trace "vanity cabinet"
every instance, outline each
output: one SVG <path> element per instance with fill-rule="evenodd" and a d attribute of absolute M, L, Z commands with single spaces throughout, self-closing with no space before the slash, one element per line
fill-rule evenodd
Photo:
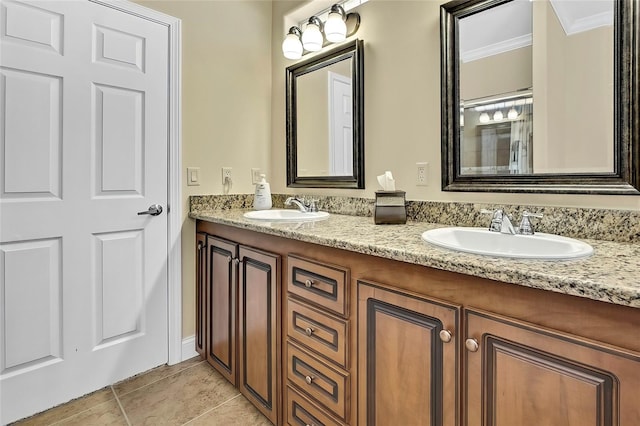
<path fill-rule="evenodd" d="M 287 258 L 287 276 L 286 361 L 286 379 L 289 386 L 287 394 L 287 421 L 289 425 L 336 425 L 348 423 L 351 415 L 351 375 L 349 368 L 351 362 L 349 350 L 350 346 L 349 298 L 348 291 L 350 272 L 347 268 L 290 254 Z"/>
<path fill-rule="evenodd" d="M 359 425 L 431 425 L 454 426 L 459 424 L 458 413 L 458 339 L 460 307 L 423 297 L 419 295 L 396 291 L 370 282 L 358 281 L 358 389 Z"/>
<path fill-rule="evenodd" d="M 466 391 L 467 399 L 465 412 L 468 426 L 491 425 L 511 425 L 528 426 L 551 425 L 581 426 L 612 425 L 630 426 L 640 424 L 640 356 L 624 350 L 483 311 L 467 309 L 465 313 L 466 333 L 465 350 Z"/>
<path fill-rule="evenodd" d="M 197 326 L 196 346 L 203 344 L 206 361 L 230 382 L 270 420 L 277 425 L 280 405 L 279 388 L 279 366 L 280 304 L 279 299 L 281 275 L 281 256 L 210 235 L 198 234 L 197 277 Z M 206 242 L 205 250 L 201 248 L 203 238 Z"/>
<path fill-rule="evenodd" d="M 196 287 L 195 291 L 196 301 L 196 331 L 195 340 L 196 352 L 205 360 L 207 356 L 206 340 L 207 326 L 206 306 L 207 300 L 206 288 L 207 280 L 207 238 L 205 233 L 196 233 Z"/>
<path fill-rule="evenodd" d="M 207 255 L 197 254 L 198 266 L 207 265 L 205 275 L 199 270 L 197 284 L 205 277 L 205 285 L 196 295 L 206 295 L 206 304 L 201 306 L 207 319 L 205 344 L 208 361 L 235 380 L 236 386 L 277 425 L 345 425 L 529 426 L 533 425 L 600 426 L 640 426 L 640 309 L 446 271 L 209 222 L 198 221 L 198 248 L 205 237 Z"/>

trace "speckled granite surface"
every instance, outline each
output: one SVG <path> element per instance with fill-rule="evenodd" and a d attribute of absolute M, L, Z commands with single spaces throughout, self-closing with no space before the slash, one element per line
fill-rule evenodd
<path fill-rule="evenodd" d="M 566 261 L 544 261 L 503 259 L 455 252 L 431 246 L 420 239 L 424 231 L 443 225 L 429 222 L 409 222 L 405 225 L 374 225 L 371 217 L 334 214 L 324 221 L 298 224 L 269 223 L 247 220 L 242 216 L 246 209 L 211 210 L 195 209 L 189 217 L 283 237 L 421 265 L 505 282 L 623 305 L 640 308 L 640 244 L 593 240 L 585 240 L 595 248 L 595 254 L 586 259 Z"/>
<path fill-rule="evenodd" d="M 480 211 L 484 209 L 491 210 L 502 208 L 515 217 L 514 224 L 521 218 L 523 210 L 544 214 L 543 219 L 534 219 L 534 226 L 537 231 L 570 237 L 603 240 L 607 241 L 640 243 L 640 211 L 555 207 L 495 205 L 491 204 L 457 203 L 414 201 L 407 201 L 407 216 L 410 221 L 436 223 L 446 225 L 487 227 L 491 219 Z M 336 214 L 370 217 L 373 216 L 374 200 L 370 199 L 332 196 L 328 197 L 314 196 L 320 210 Z M 190 212 L 197 212 L 206 210 L 252 208 L 254 194 L 237 194 L 235 195 L 216 195 L 194 196 L 190 198 Z M 287 195 L 273 194 L 273 208 L 282 208 Z"/>

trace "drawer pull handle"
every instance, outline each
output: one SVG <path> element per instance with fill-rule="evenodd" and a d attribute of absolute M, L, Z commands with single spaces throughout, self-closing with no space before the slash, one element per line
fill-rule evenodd
<path fill-rule="evenodd" d="M 307 327 L 305 330 L 305 334 L 310 337 L 313 333 L 314 330 L 310 327 Z"/>
<path fill-rule="evenodd" d="M 314 283 L 311 279 L 307 279 L 305 282 L 305 287 L 310 288 L 312 287 Z"/>
<path fill-rule="evenodd" d="M 466 340 L 465 345 L 467 349 L 471 352 L 477 352 L 479 348 L 479 345 L 476 339 L 470 338 Z"/>
<path fill-rule="evenodd" d="M 452 339 L 452 333 L 448 330 L 442 330 L 439 332 L 439 336 L 442 342 L 447 343 L 449 343 Z"/>
<path fill-rule="evenodd" d="M 311 385 L 313 381 L 314 378 L 310 376 L 306 376 L 305 378 L 305 382 L 309 385 Z"/>

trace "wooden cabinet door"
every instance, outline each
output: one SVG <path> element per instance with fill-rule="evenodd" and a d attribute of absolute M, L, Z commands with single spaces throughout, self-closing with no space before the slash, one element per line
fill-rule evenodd
<path fill-rule="evenodd" d="M 631 426 L 640 425 L 640 355 L 594 342 L 481 311 L 465 310 L 467 346 L 465 358 L 467 394 L 466 409 L 466 425 L 471 426 L 481 425 L 502 426 L 609 426 Z"/>
<path fill-rule="evenodd" d="M 358 281 L 358 425 L 440 425 L 453 426 L 459 424 L 458 381 L 458 337 L 459 307 L 411 294 L 400 293 L 374 284 Z"/>
<path fill-rule="evenodd" d="M 236 289 L 237 263 L 233 261 L 237 256 L 237 244 L 218 238 L 207 236 L 208 269 L 207 304 L 208 308 L 207 321 L 207 361 L 228 380 L 237 386 L 236 345 Z"/>
<path fill-rule="evenodd" d="M 207 249 L 206 234 L 202 233 L 196 233 L 196 290 L 196 340 L 195 344 L 197 353 L 204 359 L 206 359 L 206 340 L 207 298 L 206 294 L 207 272 Z"/>
<path fill-rule="evenodd" d="M 279 406 L 278 381 L 279 374 L 278 365 L 280 364 L 278 347 L 280 326 L 279 321 L 279 310 L 280 256 L 241 246 L 239 252 L 240 265 L 239 278 L 239 363 L 240 367 L 238 387 L 243 395 L 249 400 L 268 418 L 277 425 Z"/>

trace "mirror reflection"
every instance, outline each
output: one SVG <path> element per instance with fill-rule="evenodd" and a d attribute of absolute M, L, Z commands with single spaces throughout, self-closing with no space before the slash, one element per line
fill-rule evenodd
<path fill-rule="evenodd" d="M 363 129 L 364 115 L 363 92 L 363 41 L 354 40 L 337 48 L 286 68 L 287 82 L 287 186 L 295 187 L 364 188 L 364 138 Z"/>
<path fill-rule="evenodd" d="M 297 142 L 298 176 L 346 176 L 353 175 L 353 127 L 352 104 L 352 74 L 350 61 L 345 59 L 297 78 Z"/>
<path fill-rule="evenodd" d="M 640 136 L 637 58 L 640 54 L 639 14 L 635 3 L 622 0 L 536 0 L 454 0 L 441 6 L 442 122 L 442 190 L 448 191 L 536 192 L 592 194 L 640 194 Z M 524 118 L 516 103 L 527 105 Z M 501 13 L 512 15 L 510 19 L 500 18 Z"/>
<path fill-rule="evenodd" d="M 539 1 L 514 0 L 460 18 L 458 22 L 459 100 L 459 174 L 463 176 L 484 175 L 514 175 L 592 173 L 614 173 L 614 0 Z"/>

